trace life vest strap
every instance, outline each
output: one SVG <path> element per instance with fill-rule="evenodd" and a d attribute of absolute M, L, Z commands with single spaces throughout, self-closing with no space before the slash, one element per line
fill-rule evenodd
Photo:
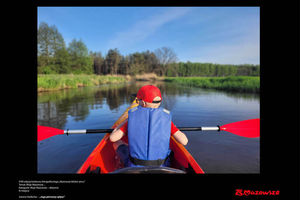
<path fill-rule="evenodd" d="M 166 159 L 150 160 L 143 160 L 135 158 L 134 158 L 129 155 L 130 160 L 133 164 L 137 165 L 150 166 L 158 166 L 162 165 L 165 161 Z"/>

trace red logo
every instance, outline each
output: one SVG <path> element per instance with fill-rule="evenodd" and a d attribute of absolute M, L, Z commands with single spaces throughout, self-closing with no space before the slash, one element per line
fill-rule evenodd
<path fill-rule="evenodd" d="M 278 190 L 269 190 L 265 191 L 261 190 L 250 190 L 236 189 L 235 194 L 237 196 L 248 196 L 252 195 L 253 197 L 253 195 L 258 196 L 258 195 L 263 196 L 276 196 L 280 194 L 280 191 Z"/>

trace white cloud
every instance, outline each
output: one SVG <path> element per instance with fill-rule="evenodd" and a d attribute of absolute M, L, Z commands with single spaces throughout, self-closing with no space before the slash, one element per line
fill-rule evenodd
<path fill-rule="evenodd" d="M 167 23 L 177 19 L 185 15 L 189 10 L 189 8 L 169 8 L 163 12 L 149 17 L 138 21 L 130 27 L 128 29 L 118 32 L 114 38 L 108 42 L 108 48 L 118 48 L 131 45 L 137 42 L 143 41 L 144 40 L 154 33 L 161 27 Z"/>

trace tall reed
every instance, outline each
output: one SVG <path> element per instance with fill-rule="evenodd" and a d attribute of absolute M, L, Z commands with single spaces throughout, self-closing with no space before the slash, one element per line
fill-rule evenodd
<path fill-rule="evenodd" d="M 38 91 L 42 91 L 55 90 L 69 88 L 75 88 L 85 86 L 92 86 L 110 83 L 118 83 L 125 82 L 127 81 L 126 77 L 122 76 L 107 76 L 91 75 L 87 75 L 79 74 L 81 75 L 65 74 L 51 74 L 47 75 L 38 75 L 38 81 L 37 79 L 38 87 Z"/>

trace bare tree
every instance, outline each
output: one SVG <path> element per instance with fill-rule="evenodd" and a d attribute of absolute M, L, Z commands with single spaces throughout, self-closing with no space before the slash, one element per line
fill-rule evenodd
<path fill-rule="evenodd" d="M 171 48 L 167 47 L 163 47 L 155 50 L 155 55 L 158 60 L 159 60 L 159 64 L 160 64 L 158 69 L 156 70 L 160 72 L 160 75 L 165 75 L 168 68 L 171 63 L 175 63 L 178 59 L 176 54 Z"/>

